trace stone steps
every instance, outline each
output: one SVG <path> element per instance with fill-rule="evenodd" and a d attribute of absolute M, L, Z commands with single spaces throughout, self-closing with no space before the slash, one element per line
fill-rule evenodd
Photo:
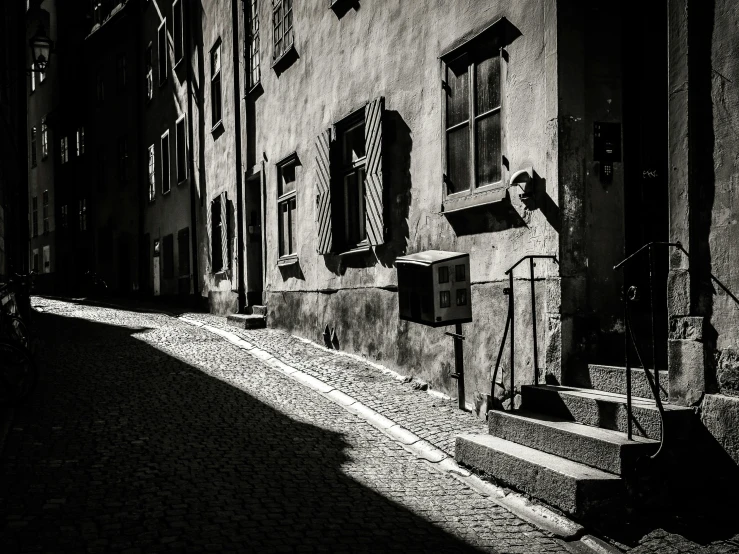
<path fill-rule="evenodd" d="M 623 475 L 624 471 L 633 468 L 636 458 L 653 454 L 659 446 L 660 442 L 635 436 L 634 441 L 629 441 L 624 433 L 598 428 L 544 414 L 521 410 L 512 412 L 490 411 L 488 415 L 489 431 L 491 435 L 522 445 L 614 474 Z"/>
<path fill-rule="evenodd" d="M 526 385 L 521 387 L 522 409 L 540 412 L 587 425 L 627 433 L 627 401 L 625 395 L 609 392 L 571 387 L 562 387 L 550 385 Z M 632 396 L 633 434 L 660 441 L 661 433 L 660 415 L 654 400 Z M 682 429 L 688 431 L 694 415 L 691 409 L 664 404 L 665 416 L 672 428 L 678 431 Z"/>
<path fill-rule="evenodd" d="M 572 515 L 579 516 L 606 508 L 623 497 L 625 489 L 622 479 L 618 476 L 587 465 L 490 435 L 466 434 L 457 437 L 455 458 L 457 462 L 493 479 L 497 482 L 528 494 Z"/>
<path fill-rule="evenodd" d="M 625 367 L 610 366 L 595 364 L 589 364 L 589 368 L 590 386 L 594 389 L 626 395 L 626 371 Z M 644 370 L 640 368 L 632 368 L 632 396 L 641 397 L 649 399 L 653 399 L 653 395 Z M 659 379 L 660 395 L 662 400 L 666 401 L 668 397 L 669 380 L 667 371 L 659 371 Z"/>
<path fill-rule="evenodd" d="M 227 322 L 231 325 L 245 329 L 257 329 L 266 327 L 266 315 L 246 314 L 229 314 L 227 317 Z"/>

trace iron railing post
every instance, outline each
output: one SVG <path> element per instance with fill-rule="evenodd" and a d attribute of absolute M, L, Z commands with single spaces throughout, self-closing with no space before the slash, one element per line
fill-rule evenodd
<path fill-rule="evenodd" d="M 532 313 L 533 346 L 534 383 L 536 385 L 538 385 L 539 378 L 538 355 L 537 333 L 536 324 L 535 288 L 534 275 L 534 257 L 529 258 L 530 266 L 531 293 Z"/>
<path fill-rule="evenodd" d="M 510 386 L 511 402 L 510 409 L 514 410 L 515 390 L 514 386 L 515 358 L 515 313 L 513 279 L 513 273 L 512 270 L 509 274 L 510 297 L 509 302 L 509 312 L 511 321 L 510 334 Z"/>
<path fill-rule="evenodd" d="M 657 368 L 656 351 L 656 327 L 654 313 L 654 295 L 653 276 L 654 270 L 653 249 L 651 243 L 648 249 L 649 267 L 650 306 L 651 317 L 652 351 L 652 357 L 654 372 L 654 378 L 658 394 L 659 396 L 659 373 Z M 646 367 L 643 370 L 648 371 Z"/>
<path fill-rule="evenodd" d="M 631 385 L 631 368 L 629 360 L 629 348 L 630 326 L 630 319 L 628 315 L 628 292 L 627 285 L 624 281 L 623 290 L 624 316 L 625 330 L 625 355 L 626 377 L 627 414 L 627 438 L 629 441 L 633 440 L 632 433 L 632 408 Z"/>
<path fill-rule="evenodd" d="M 463 344 L 462 323 L 456 323 L 455 326 L 454 346 L 455 360 L 455 368 L 457 376 L 458 390 L 458 403 L 459 409 L 466 410 L 465 399 L 464 368 L 463 357 Z"/>

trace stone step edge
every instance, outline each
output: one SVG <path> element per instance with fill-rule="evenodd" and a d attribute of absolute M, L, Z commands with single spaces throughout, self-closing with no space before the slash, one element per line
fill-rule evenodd
<path fill-rule="evenodd" d="M 545 506 L 534 503 L 523 495 L 504 489 L 484 480 L 458 465 L 452 456 L 398 424 L 336 388 L 281 361 L 268 351 L 258 348 L 232 333 L 187 317 L 181 316 L 176 318 L 190 325 L 202 328 L 223 338 L 288 377 L 315 391 L 334 403 L 364 420 L 420 459 L 426 460 L 432 467 L 457 479 L 472 489 L 524 520 L 543 531 L 566 540 L 577 540 L 585 534 L 585 528 Z"/>

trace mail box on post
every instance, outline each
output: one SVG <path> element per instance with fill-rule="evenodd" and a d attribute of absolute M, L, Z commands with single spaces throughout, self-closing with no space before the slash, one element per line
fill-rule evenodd
<path fill-rule="evenodd" d="M 399 313 L 400 319 L 436 327 L 472 322 L 469 254 L 434 250 L 429 250 L 406 256 L 397 258 Z"/>

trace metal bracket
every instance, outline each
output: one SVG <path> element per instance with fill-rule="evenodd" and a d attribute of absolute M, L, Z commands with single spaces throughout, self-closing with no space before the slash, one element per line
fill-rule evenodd
<path fill-rule="evenodd" d="M 445 332 L 445 334 L 452 337 L 456 339 L 466 340 L 464 335 L 463 337 L 463 335 L 451 332 Z"/>

